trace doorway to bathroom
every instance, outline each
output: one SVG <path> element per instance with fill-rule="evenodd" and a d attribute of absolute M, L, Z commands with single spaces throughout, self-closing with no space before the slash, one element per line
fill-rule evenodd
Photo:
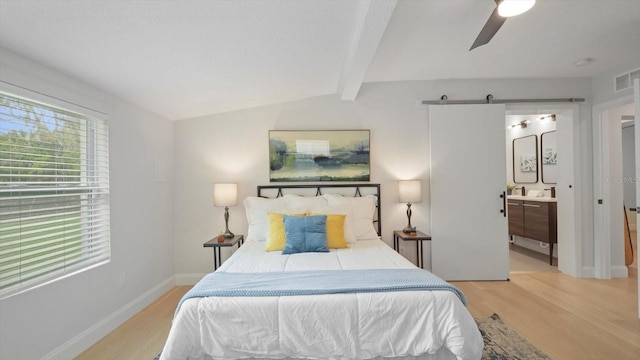
<path fill-rule="evenodd" d="M 511 190 L 511 195 L 507 197 L 509 225 L 509 260 L 511 273 L 526 272 L 561 271 L 574 274 L 576 251 L 576 219 L 574 190 L 575 186 L 574 143 L 574 121 L 577 117 L 577 105 L 564 107 L 560 106 L 549 107 L 541 106 L 537 108 L 525 107 L 507 109 L 505 120 L 506 131 L 507 177 L 508 191 Z"/>

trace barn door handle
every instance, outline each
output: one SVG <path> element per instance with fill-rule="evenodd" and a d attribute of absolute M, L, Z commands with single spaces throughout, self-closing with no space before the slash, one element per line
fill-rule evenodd
<path fill-rule="evenodd" d="M 506 216 L 506 194 L 504 190 L 500 195 L 500 198 L 502 198 L 503 207 L 500 211 L 500 213 L 502 213 L 505 218 Z"/>

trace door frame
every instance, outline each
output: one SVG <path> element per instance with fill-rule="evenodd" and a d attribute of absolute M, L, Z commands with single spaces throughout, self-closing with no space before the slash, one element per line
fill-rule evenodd
<path fill-rule="evenodd" d="M 594 277 L 598 279 L 610 279 L 614 277 L 628 277 L 628 268 L 624 265 L 614 267 L 611 263 L 611 251 L 613 245 L 611 241 L 611 222 L 607 220 L 611 218 L 611 189 L 612 183 L 607 184 L 602 180 L 610 176 L 610 168 L 605 161 L 605 155 L 610 154 L 609 139 L 609 132 L 606 125 L 608 111 L 614 108 L 629 104 L 634 102 L 634 95 L 630 94 L 598 104 L 593 105 L 592 110 L 593 122 L 593 155 L 594 215 Z M 604 204 L 598 205 L 598 199 L 602 199 Z"/>
<path fill-rule="evenodd" d="M 576 277 L 585 277 L 586 275 L 583 270 L 583 261 L 582 257 L 583 251 L 582 222 L 582 199 L 581 192 L 582 186 L 581 182 L 580 143 L 580 120 L 579 105 L 571 103 L 566 104 L 552 103 L 529 103 L 525 104 L 507 104 L 505 115 L 530 114 L 534 114 L 544 112 L 572 112 L 573 165 L 574 167 L 573 176 L 573 183 L 574 201 L 573 208 L 574 212 L 573 225 L 567 225 L 573 227 L 572 235 L 573 239 L 568 239 L 568 246 L 564 247 L 564 251 L 560 251 L 560 246 L 558 246 L 558 269 L 565 274 Z M 563 135 L 558 133 L 560 137 Z"/>

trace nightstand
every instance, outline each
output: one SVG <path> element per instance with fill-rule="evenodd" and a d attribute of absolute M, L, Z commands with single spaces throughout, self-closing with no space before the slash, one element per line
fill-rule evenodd
<path fill-rule="evenodd" d="M 411 235 L 400 230 L 396 230 L 393 232 L 394 240 L 393 246 L 395 251 L 399 252 L 399 240 L 408 241 L 416 241 L 416 246 L 418 267 L 424 268 L 423 253 L 423 241 L 429 241 L 432 239 L 430 235 L 417 231 L 415 235 Z"/>
<path fill-rule="evenodd" d="M 236 235 L 231 238 L 225 238 L 224 242 L 218 242 L 218 236 L 217 236 L 203 244 L 204 247 L 212 247 L 214 254 L 214 272 L 222 264 L 221 255 L 221 247 L 230 247 L 238 244 L 238 249 L 244 242 L 244 235 Z"/>

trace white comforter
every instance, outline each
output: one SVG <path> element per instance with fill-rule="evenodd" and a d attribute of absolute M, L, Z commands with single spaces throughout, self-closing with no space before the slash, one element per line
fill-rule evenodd
<path fill-rule="evenodd" d="M 278 297 L 215 297 L 190 299 L 184 302 L 174 321 L 160 359 L 190 359 L 195 360 L 253 358 L 278 359 L 287 358 L 340 359 L 367 359 L 383 357 L 401 357 L 427 359 L 481 359 L 483 340 L 474 320 L 457 296 L 449 291 L 408 291 L 403 292 L 345 294 Z M 380 240 L 368 240 L 350 244 L 350 249 L 333 250 L 329 253 L 310 253 L 283 255 L 279 252 L 264 253 L 264 242 L 247 242 L 220 267 L 220 271 L 239 272 L 293 271 L 325 269 L 364 269 L 411 268 L 413 265 Z"/>

